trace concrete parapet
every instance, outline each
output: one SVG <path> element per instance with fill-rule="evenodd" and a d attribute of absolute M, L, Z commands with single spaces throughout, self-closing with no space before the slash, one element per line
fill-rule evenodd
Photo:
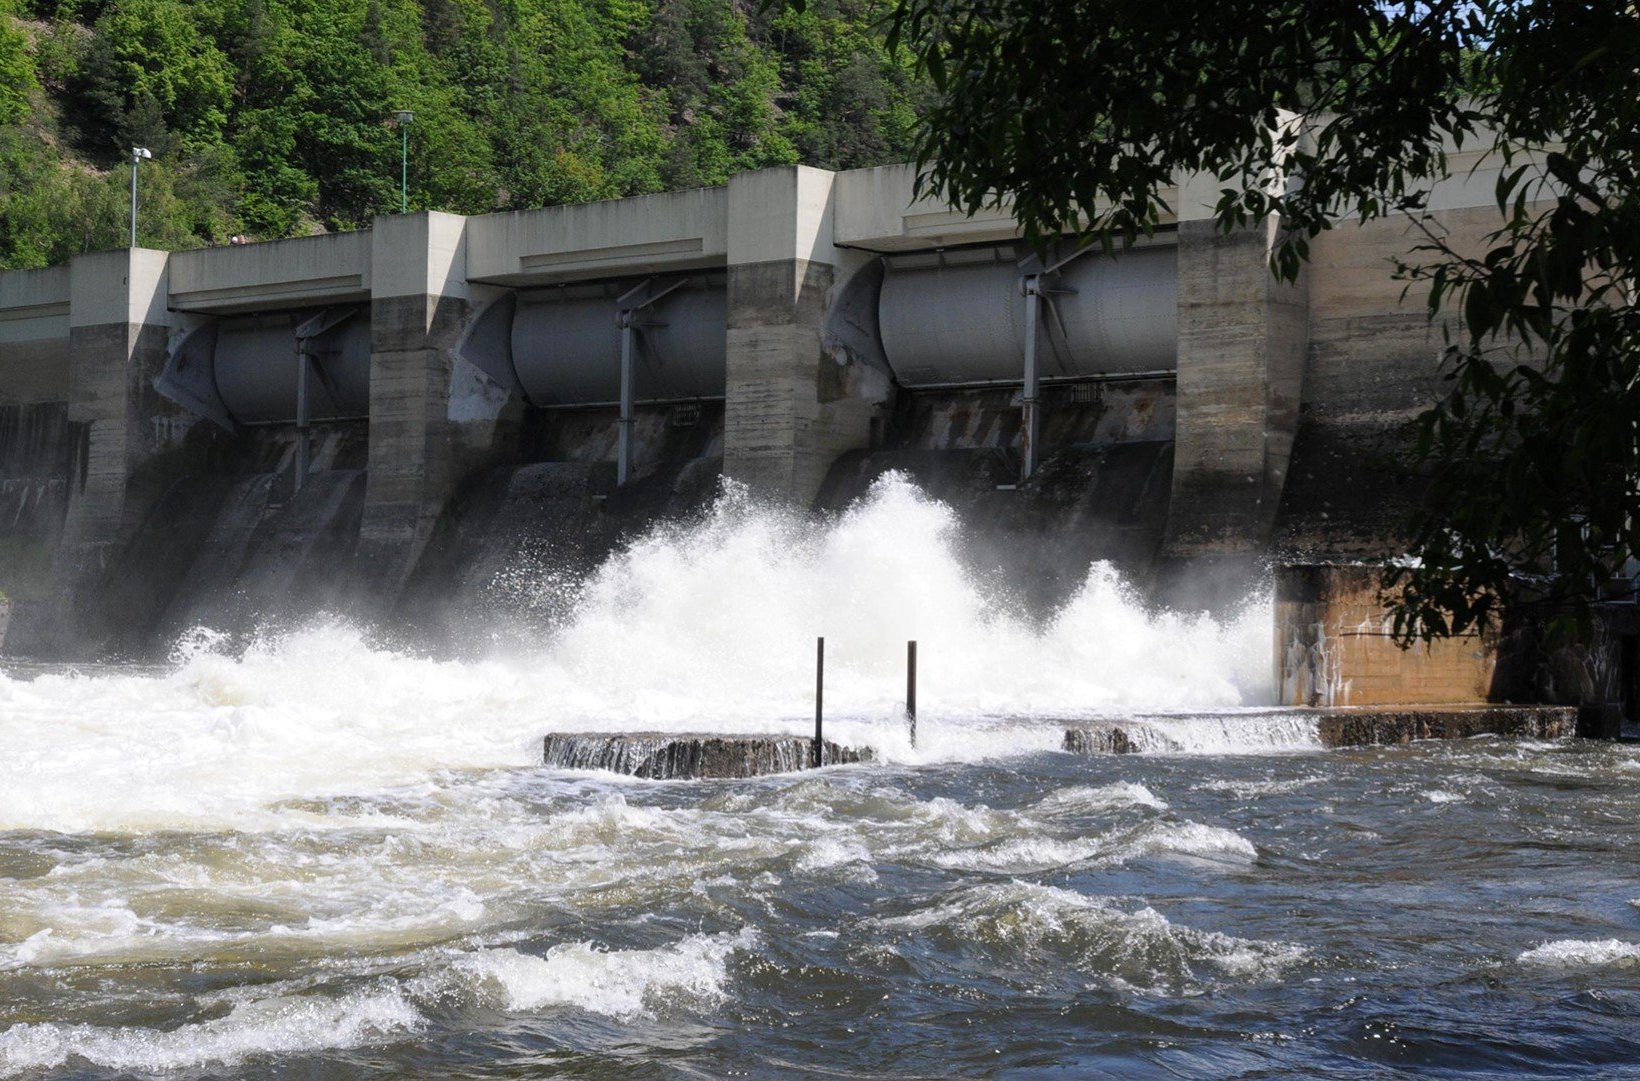
<path fill-rule="evenodd" d="M 169 304 L 177 310 L 220 313 L 313 306 L 362 301 L 371 297 L 374 241 L 369 231 L 294 238 L 280 241 L 178 252 L 172 255 L 169 272 Z"/>
<path fill-rule="evenodd" d="M 1275 678 L 1279 704 L 1295 706 L 1347 706 L 1468 704 L 1490 702 L 1498 663 L 1498 644 L 1494 637 L 1463 636 L 1400 648 L 1392 637 L 1392 621 L 1378 597 L 1380 568 L 1368 565 L 1283 565 L 1275 572 Z"/>
<path fill-rule="evenodd" d="M 474 281 L 516 286 L 722 266 L 728 246 L 727 191 L 721 187 L 686 191 L 470 218 L 468 237 L 468 272 Z"/>

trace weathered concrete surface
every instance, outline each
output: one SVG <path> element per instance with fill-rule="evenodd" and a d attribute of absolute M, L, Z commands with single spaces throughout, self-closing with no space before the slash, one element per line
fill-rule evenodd
<path fill-rule="evenodd" d="M 1411 441 L 1410 424 L 1440 390 L 1440 361 L 1444 347 L 1443 326 L 1428 317 L 1423 289 L 1396 278 L 1396 260 L 1417 260 L 1413 250 L 1423 239 L 1416 227 L 1397 217 L 1361 224 L 1346 222 L 1313 238 L 1308 274 L 1309 346 L 1296 439 L 1275 533 L 1276 548 L 1282 553 L 1311 560 L 1374 557 L 1404 548 L 1406 514 L 1422 493 L 1416 484 L 1400 475 L 1397 462 Z M 1460 253 L 1484 254 L 1501 219 L 1490 199 L 1469 206 L 1441 208 L 1433 224 Z"/>
<path fill-rule="evenodd" d="M 470 313 L 470 295 L 466 280 L 466 218 L 439 212 L 381 218 L 371 235 L 375 272 L 372 285 L 369 462 L 358 553 L 360 589 L 378 603 L 390 606 L 411 573 L 457 480 L 481 458 L 462 439 L 461 425 L 450 418 L 454 351 Z M 487 438 L 493 425 L 481 425 Z"/>
<path fill-rule="evenodd" d="M 832 244 L 832 173 L 803 166 L 739 174 L 730 180 L 729 199 L 735 210 L 728 223 L 728 315 L 726 341 L 726 419 L 724 437 L 724 473 L 763 494 L 806 504 L 815 497 L 830 465 L 842 452 L 867 446 L 876 403 L 849 394 L 844 363 L 823 348 L 822 327 L 840 256 Z"/>
<path fill-rule="evenodd" d="M 1418 704 L 1422 705 L 1482 703 L 1503 696 L 1492 694 L 1498 667 L 1497 636 L 1466 635 L 1401 649 L 1392 637 L 1393 621 L 1379 599 L 1380 567 L 1362 564 L 1282 565 L 1275 571 L 1275 674 L 1279 704 L 1290 706 L 1332 707 Z"/>
<path fill-rule="evenodd" d="M 718 187 L 480 216 L 470 219 L 468 251 L 470 280 L 509 285 L 525 285 L 722 266 L 727 246 L 728 190 Z"/>
<path fill-rule="evenodd" d="M 1401 744 L 1419 740 L 1468 738 L 1484 735 L 1531 739 L 1562 739 L 1578 735 L 1578 709 L 1567 706 L 1504 706 L 1484 705 L 1441 707 L 1408 705 L 1369 708 L 1285 709 L 1232 715 L 1240 726 L 1262 726 L 1289 735 L 1299 726 L 1309 727 L 1320 746 L 1330 748 Z M 1118 719 L 1100 719 L 1066 726 L 1063 746 L 1067 752 L 1081 754 L 1167 753 L 1191 749 L 1191 741 L 1183 737 L 1191 724 L 1220 724 L 1224 718 L 1157 715 Z M 1272 746 L 1303 746 L 1277 737 Z"/>
<path fill-rule="evenodd" d="M 1270 253 L 1280 236 L 1274 218 L 1226 236 L 1212 221 L 1189 221 L 1179 225 L 1176 441 L 1172 499 L 1167 536 L 1167 554 L 1177 557 L 1261 551 L 1271 534 L 1289 466 L 1304 375 L 1308 316 L 1307 276 L 1292 284 L 1278 282 L 1269 270 Z"/>
<path fill-rule="evenodd" d="M 602 733 L 555 733 L 544 737 L 543 763 L 550 767 L 568 769 L 599 769 L 650 779 L 744 778 L 810 769 L 813 740 L 808 737 L 780 735 L 746 736 L 657 733 L 610 734 Z M 874 756 L 869 748 L 844 747 L 826 739 L 823 744 L 822 764 L 830 765 L 870 761 Z"/>
<path fill-rule="evenodd" d="M 60 542 L 53 556 L 51 595 L 34 601 L 23 597 L 6 636 L 6 650 L 14 654 L 61 657 L 94 655 L 129 615 L 110 606 L 106 577 L 120 552 L 164 494 L 204 451 L 208 439 L 191 438 L 197 420 L 159 396 L 151 384 L 164 365 L 171 316 L 167 309 L 167 252 L 132 249 L 76 256 L 70 272 L 69 346 L 71 358 L 66 421 L 74 448 Z"/>
<path fill-rule="evenodd" d="M 170 260 L 169 285 L 171 307 L 178 311 L 226 313 L 246 311 L 299 308 L 367 300 L 372 292 L 372 266 L 383 266 L 372 259 L 372 232 L 361 231 L 295 238 L 240 246 L 207 248 L 175 253 Z"/>
<path fill-rule="evenodd" d="M 1322 742 L 1329 747 L 1360 746 L 1403 743 L 1426 739 L 1458 739 L 1486 735 L 1534 739 L 1564 739 L 1576 735 L 1577 711 L 1574 707 L 1552 706 L 1480 706 L 1467 709 L 1449 709 L 1408 707 L 1387 711 L 1380 709 L 1341 709 L 1326 711 L 1318 715 Z"/>

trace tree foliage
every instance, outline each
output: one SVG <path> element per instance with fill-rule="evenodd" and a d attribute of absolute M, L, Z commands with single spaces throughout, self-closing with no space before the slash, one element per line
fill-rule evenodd
<path fill-rule="evenodd" d="M 1411 559 L 1396 560 L 1385 579 L 1404 640 L 1465 632 L 1494 619 L 1505 606 L 1544 606 L 1576 617 L 1604 582 L 1640 555 L 1640 326 L 1633 301 L 1640 261 L 1640 127 L 1635 89 L 1640 66 L 1640 14 L 1634 5 L 1548 0 L 1277 0 L 1253 6 L 1152 0 L 897 0 L 891 38 L 906 45 L 938 96 L 916 138 L 923 185 L 961 208 L 977 212 L 1009 196 L 1024 233 L 1034 241 L 1075 232 L 1110 248 L 1152 232 L 1172 215 L 1175 177 L 1193 173 L 1217 180 L 1216 219 L 1227 230 L 1276 214 L 1284 227 L 1272 263 L 1277 274 L 1293 278 L 1309 255 L 1309 240 L 1342 218 L 1402 217 L 1424 229 L 1426 241 L 1401 270 L 1450 332 L 1439 397 L 1422 417 L 1409 461 L 1429 492 L 1409 529 Z M 1499 226 L 1480 256 L 1454 248 L 1426 207 L 1432 186 L 1451 173 L 1449 153 L 1460 147 L 1505 170 L 1496 192 Z"/>
<path fill-rule="evenodd" d="M 122 188 L 129 146 L 147 145 L 157 157 L 143 166 L 141 242 L 172 247 L 224 242 L 234 232 L 270 238 L 312 231 L 356 228 L 399 205 L 400 134 L 390 117 L 408 108 L 410 207 L 472 213 L 631 195 L 723 181 L 736 170 L 793 162 L 847 168 L 902 159 L 910 154 L 909 61 L 892 55 L 881 38 L 879 0 L 828 0 L 806 13 L 770 13 L 738 0 L 0 0 L 0 266 L 34 266 L 123 242 Z"/>

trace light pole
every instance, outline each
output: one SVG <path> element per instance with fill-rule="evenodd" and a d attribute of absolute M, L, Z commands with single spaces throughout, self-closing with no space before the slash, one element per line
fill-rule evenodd
<path fill-rule="evenodd" d="M 129 230 L 130 244 L 131 249 L 137 247 L 138 176 L 138 165 L 143 160 L 152 159 L 153 155 L 149 149 L 141 147 L 133 147 L 131 151 L 131 200 Z"/>
<path fill-rule="evenodd" d="M 408 163 L 408 127 L 414 119 L 414 111 L 406 110 L 397 110 L 394 115 L 401 133 L 401 213 L 407 213 L 408 207 L 407 191 Z"/>

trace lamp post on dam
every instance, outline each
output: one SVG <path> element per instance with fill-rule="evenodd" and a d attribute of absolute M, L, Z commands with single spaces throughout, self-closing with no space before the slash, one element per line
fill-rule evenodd
<path fill-rule="evenodd" d="M 408 213 L 408 128 L 414 119 L 414 112 L 410 110 L 396 110 L 393 116 L 401 134 L 401 213 Z"/>
<path fill-rule="evenodd" d="M 137 247 L 138 180 L 138 169 L 141 161 L 153 159 L 152 152 L 147 148 L 134 146 L 131 150 L 131 175 L 129 229 L 129 247 L 133 248 Z"/>

